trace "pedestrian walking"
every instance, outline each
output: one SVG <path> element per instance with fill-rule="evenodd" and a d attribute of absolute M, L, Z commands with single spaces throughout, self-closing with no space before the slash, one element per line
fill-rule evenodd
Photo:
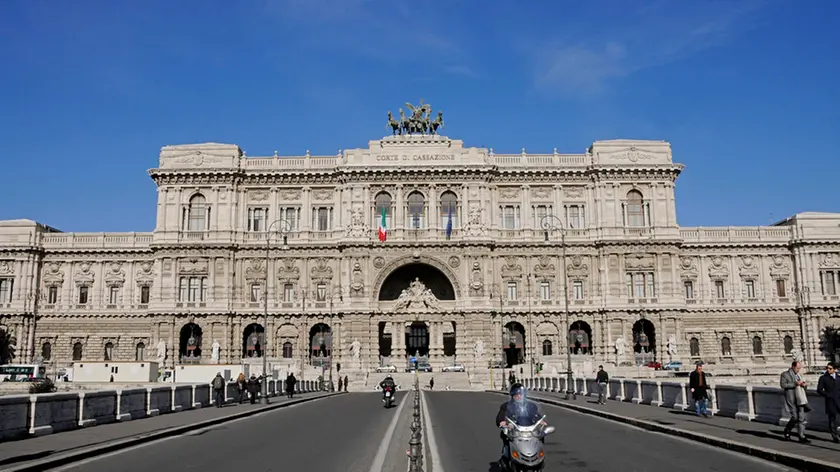
<path fill-rule="evenodd" d="M 785 406 L 790 418 L 784 430 L 784 435 L 785 439 L 790 439 L 791 432 L 796 426 L 800 443 L 807 444 L 812 442 L 805 437 L 805 429 L 807 421 L 806 413 L 811 410 L 807 403 L 807 395 L 805 391 L 807 384 L 802 379 L 799 373 L 801 368 L 800 362 L 794 360 L 790 369 L 782 373 L 780 377 L 780 386 L 784 390 L 785 398 Z"/>
<path fill-rule="evenodd" d="M 430 390 L 433 390 L 434 386 L 434 377 L 430 378 L 429 385 Z"/>
<path fill-rule="evenodd" d="M 338 382 L 338 392 L 341 392 L 342 390 L 343 384 L 343 380 L 339 375 Z"/>
<path fill-rule="evenodd" d="M 246 388 L 247 379 L 244 373 L 240 373 L 237 378 L 236 385 L 239 397 L 237 403 L 242 404 L 246 396 L 247 389 Z"/>
<path fill-rule="evenodd" d="M 344 380 L 344 391 L 347 392 L 348 390 L 349 383 L 348 376 L 345 375 Z"/>
<path fill-rule="evenodd" d="M 707 408 L 707 403 L 709 398 L 708 393 L 708 385 L 705 374 L 703 371 L 703 361 L 697 361 L 695 369 L 689 376 L 689 386 L 695 406 L 696 414 L 699 416 L 707 417 L 711 415 Z"/>
<path fill-rule="evenodd" d="M 251 404 L 255 404 L 260 392 L 260 380 L 254 375 L 256 374 L 251 374 L 251 376 L 247 383 L 247 387 L 249 394 Z"/>
<path fill-rule="evenodd" d="M 286 379 L 285 385 L 286 389 L 286 394 L 288 398 L 293 398 L 297 381 L 293 373 L 290 372 Z"/>
<path fill-rule="evenodd" d="M 223 407 L 225 400 L 225 394 L 224 390 L 226 385 L 225 379 L 222 377 L 221 373 L 217 373 L 217 374 L 211 383 L 213 389 L 214 395 L 214 401 L 215 405 L 219 408 Z"/>
<path fill-rule="evenodd" d="M 834 363 L 829 363 L 826 367 L 826 371 L 820 378 L 818 382 L 817 393 L 824 398 L 825 404 L 825 409 L 828 419 L 828 426 L 834 443 L 840 443 L 840 439 L 838 436 L 837 416 L 840 411 L 840 381 L 837 377 L 836 367 Z"/>
<path fill-rule="evenodd" d="M 598 371 L 596 375 L 596 382 L 598 386 L 598 403 L 604 405 L 607 397 L 607 388 L 609 380 L 609 374 L 604 370 L 603 365 L 599 365 Z"/>

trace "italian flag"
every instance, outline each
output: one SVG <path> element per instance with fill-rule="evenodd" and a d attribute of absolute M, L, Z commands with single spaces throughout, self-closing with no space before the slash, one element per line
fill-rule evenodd
<path fill-rule="evenodd" d="M 385 242 L 387 238 L 386 221 L 386 212 L 383 206 L 382 211 L 381 220 L 378 232 L 378 237 L 381 242 Z"/>

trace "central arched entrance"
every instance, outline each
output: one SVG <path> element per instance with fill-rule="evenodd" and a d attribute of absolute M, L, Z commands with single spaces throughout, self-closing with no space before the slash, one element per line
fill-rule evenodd
<path fill-rule="evenodd" d="M 388 301 L 397 300 L 404 290 L 408 289 L 415 280 L 419 281 L 439 300 L 455 300 L 455 289 L 447 276 L 439 269 L 431 265 L 423 263 L 409 263 L 394 270 L 385 278 L 379 291 L 379 301 Z"/>
<path fill-rule="evenodd" d="M 406 354 L 411 357 L 424 358 L 428 358 L 430 342 L 429 331 L 426 323 L 420 322 L 414 322 L 406 328 Z"/>

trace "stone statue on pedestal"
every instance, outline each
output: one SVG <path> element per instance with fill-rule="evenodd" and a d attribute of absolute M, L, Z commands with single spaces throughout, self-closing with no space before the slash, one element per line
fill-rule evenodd
<path fill-rule="evenodd" d="M 483 357 L 485 348 L 484 343 L 482 339 L 478 339 L 475 343 L 474 348 L 474 354 L 476 359 L 479 359 Z"/>
<path fill-rule="evenodd" d="M 626 346 L 625 341 L 623 337 L 617 337 L 615 341 L 615 348 L 619 363 L 624 356 L 626 351 Z"/>
<path fill-rule="evenodd" d="M 166 343 L 162 338 L 157 345 L 157 349 L 156 358 L 158 364 L 163 364 L 166 358 Z"/>
<path fill-rule="evenodd" d="M 214 340 L 212 347 L 211 356 L 211 360 L 215 362 L 218 362 L 220 358 L 220 344 L 216 341 Z"/>
<path fill-rule="evenodd" d="M 361 351 L 361 344 L 358 339 L 355 339 L 351 345 L 350 350 L 352 355 L 354 359 L 358 360 L 360 359 Z"/>

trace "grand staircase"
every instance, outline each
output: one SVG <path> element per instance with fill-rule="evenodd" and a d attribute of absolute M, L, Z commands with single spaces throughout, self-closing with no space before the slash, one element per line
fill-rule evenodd
<path fill-rule="evenodd" d="M 434 390 L 474 391 L 483 389 L 483 385 L 474 385 L 470 380 L 470 375 L 465 372 L 420 372 L 418 375 L 420 385 L 422 389 L 428 389 L 431 379 L 434 379 Z M 413 387 L 415 379 L 415 373 L 390 373 L 400 390 L 408 390 Z M 383 373 L 370 373 L 367 378 L 365 390 L 369 391 L 377 389 L 379 383 L 389 374 Z"/>

